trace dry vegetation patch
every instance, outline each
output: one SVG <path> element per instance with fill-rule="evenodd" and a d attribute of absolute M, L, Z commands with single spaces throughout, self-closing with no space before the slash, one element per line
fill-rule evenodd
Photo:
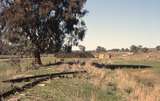
<path fill-rule="evenodd" d="M 92 65 L 93 61 L 92 59 L 90 60 L 85 60 L 85 64 L 83 64 L 77 60 L 71 60 L 75 62 L 69 63 L 65 62 L 62 64 L 54 66 L 49 66 L 43 67 L 38 70 L 34 70 L 29 72 L 25 75 L 49 73 L 50 72 L 65 72 L 78 71 L 82 71 L 84 70 L 88 72 L 85 74 L 76 75 L 71 75 L 70 79 L 62 79 L 50 80 L 43 82 L 37 87 L 37 86 L 26 92 L 32 93 L 31 97 L 38 96 L 39 99 L 47 97 L 56 98 L 56 96 L 51 94 L 60 94 L 62 95 L 57 96 L 61 98 L 61 97 L 69 99 L 71 99 L 67 101 L 69 101 L 73 98 L 77 99 L 77 101 L 89 101 L 87 100 L 94 101 L 105 101 L 106 97 L 116 96 L 121 96 L 122 99 L 117 100 L 117 98 L 116 97 L 114 101 L 120 101 L 118 100 L 129 101 L 160 101 L 160 81 L 159 74 L 152 70 L 152 68 L 142 69 L 117 69 L 113 70 L 109 69 L 104 69 L 96 68 L 96 67 Z M 44 93 L 40 96 L 36 95 L 40 93 L 38 92 Z M 60 87 L 63 87 L 68 90 L 64 90 Z M 20 76 L 24 76 L 23 74 L 21 75 L 17 75 L 17 77 Z M 23 96 L 24 100 L 27 96 Z M 45 92 L 46 93 L 40 92 L 44 90 Z M 57 84 L 55 83 L 59 84 L 57 86 L 53 86 Z M 52 89 L 54 89 L 54 92 L 52 92 Z M 90 98 L 84 98 L 88 96 Z M 75 82 L 79 82 L 75 84 L 74 85 Z M 68 93 L 68 92 L 72 92 L 73 93 Z M 58 92 L 56 92 L 57 90 L 58 88 Z M 25 95 L 27 94 L 25 91 Z M 42 84 L 45 84 L 45 86 L 43 85 Z M 21 93 L 20 95 L 17 96 L 21 96 Z M 71 95 L 73 94 L 74 96 Z M 33 99 L 35 98 L 30 98 Z M 62 100 L 57 100 L 60 101 Z M 111 101 L 113 100 L 108 100 Z"/>
<path fill-rule="evenodd" d="M 120 92 L 122 97 L 123 98 L 127 101 L 160 101 L 160 83 L 159 75 L 154 72 L 153 70 L 149 69 L 135 69 L 137 70 L 131 69 L 118 69 L 111 71 L 113 70 L 105 69 L 101 69 L 95 68 L 95 67 L 90 65 L 90 63 L 88 63 L 85 68 L 86 72 L 87 70 L 91 77 L 91 83 L 92 83 L 98 87 L 100 87 L 100 88 L 106 85 L 111 86 L 112 86 L 113 89 L 111 90 L 117 90 L 117 92 Z"/>

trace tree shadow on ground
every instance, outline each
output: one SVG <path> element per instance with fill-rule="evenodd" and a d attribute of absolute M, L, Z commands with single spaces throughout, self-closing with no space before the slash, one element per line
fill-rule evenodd
<path fill-rule="evenodd" d="M 145 65 L 141 65 L 129 64 L 102 64 L 96 63 L 92 63 L 92 65 L 98 68 L 104 68 L 113 70 L 116 69 L 124 69 L 122 68 L 131 69 L 140 69 L 151 68 L 152 66 Z"/>

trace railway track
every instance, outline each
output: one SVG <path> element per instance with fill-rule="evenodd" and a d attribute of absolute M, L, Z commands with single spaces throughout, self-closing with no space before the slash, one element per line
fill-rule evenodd
<path fill-rule="evenodd" d="M 10 95 L 14 95 L 16 93 L 20 93 L 35 86 L 40 83 L 44 81 L 48 81 L 47 80 L 59 77 L 60 78 L 64 78 L 66 76 L 80 74 L 86 73 L 86 71 L 76 71 L 72 72 L 69 72 L 55 73 L 42 75 L 34 76 L 27 77 L 14 79 L 6 80 L 7 81 L 3 81 L 1 82 L 8 83 L 19 83 L 25 81 L 34 80 L 31 82 L 26 84 L 21 87 L 12 87 L 14 88 L 1 94 L 0 95 L 0 101 L 4 101 L 2 100 L 4 99 L 10 96 Z"/>
<path fill-rule="evenodd" d="M 114 70 L 115 69 L 130 68 L 131 69 L 139 69 L 150 68 L 153 66 L 145 65 L 140 65 L 126 64 L 102 64 L 96 63 L 92 63 L 92 65 L 98 68 L 103 68 L 110 69 Z"/>

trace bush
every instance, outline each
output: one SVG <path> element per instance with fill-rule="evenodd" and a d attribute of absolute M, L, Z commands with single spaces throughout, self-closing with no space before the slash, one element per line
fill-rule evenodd
<path fill-rule="evenodd" d="M 99 52 L 105 52 L 107 50 L 103 47 L 99 46 L 97 46 L 96 51 Z"/>
<path fill-rule="evenodd" d="M 145 53 L 149 51 L 149 49 L 147 48 L 142 48 L 141 51 Z"/>
<path fill-rule="evenodd" d="M 138 52 L 139 48 L 137 46 L 133 45 L 130 47 L 130 51 L 136 53 Z"/>
<path fill-rule="evenodd" d="M 159 51 L 160 51 L 160 46 L 156 46 L 156 50 Z"/>

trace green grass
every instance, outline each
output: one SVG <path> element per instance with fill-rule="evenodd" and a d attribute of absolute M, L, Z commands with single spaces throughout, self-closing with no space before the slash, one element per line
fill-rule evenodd
<path fill-rule="evenodd" d="M 109 88 L 105 89 L 98 88 L 94 86 L 94 85 L 90 83 L 86 80 L 74 78 L 75 79 L 62 79 L 50 80 L 52 81 L 48 84 L 47 82 L 46 86 L 43 87 L 37 86 L 32 89 L 28 90 L 22 94 L 26 95 L 21 97 L 20 101 L 30 101 L 34 100 L 45 101 L 43 100 L 50 101 L 89 101 L 92 99 L 96 101 L 119 101 L 120 97 L 118 95 L 115 91 L 111 91 Z"/>
<path fill-rule="evenodd" d="M 6 83 L 2 83 L 1 81 L 14 78 L 18 76 L 18 77 L 20 76 L 21 77 L 27 75 L 38 75 L 43 74 L 52 73 L 55 71 L 50 69 L 45 69 L 45 67 L 41 69 L 37 70 L 34 70 L 31 68 L 32 66 L 33 59 L 29 58 L 23 58 L 22 60 L 21 58 L 19 65 L 18 63 L 14 64 L 12 62 L 10 59 L 0 59 L 0 93 L 7 91 L 11 89 L 12 89 L 11 84 Z M 44 64 L 48 64 L 52 62 L 50 61 L 54 61 L 51 63 L 55 62 L 54 59 L 56 58 L 52 57 L 42 57 L 42 60 Z M 20 84 L 15 84 L 16 86 Z"/>

